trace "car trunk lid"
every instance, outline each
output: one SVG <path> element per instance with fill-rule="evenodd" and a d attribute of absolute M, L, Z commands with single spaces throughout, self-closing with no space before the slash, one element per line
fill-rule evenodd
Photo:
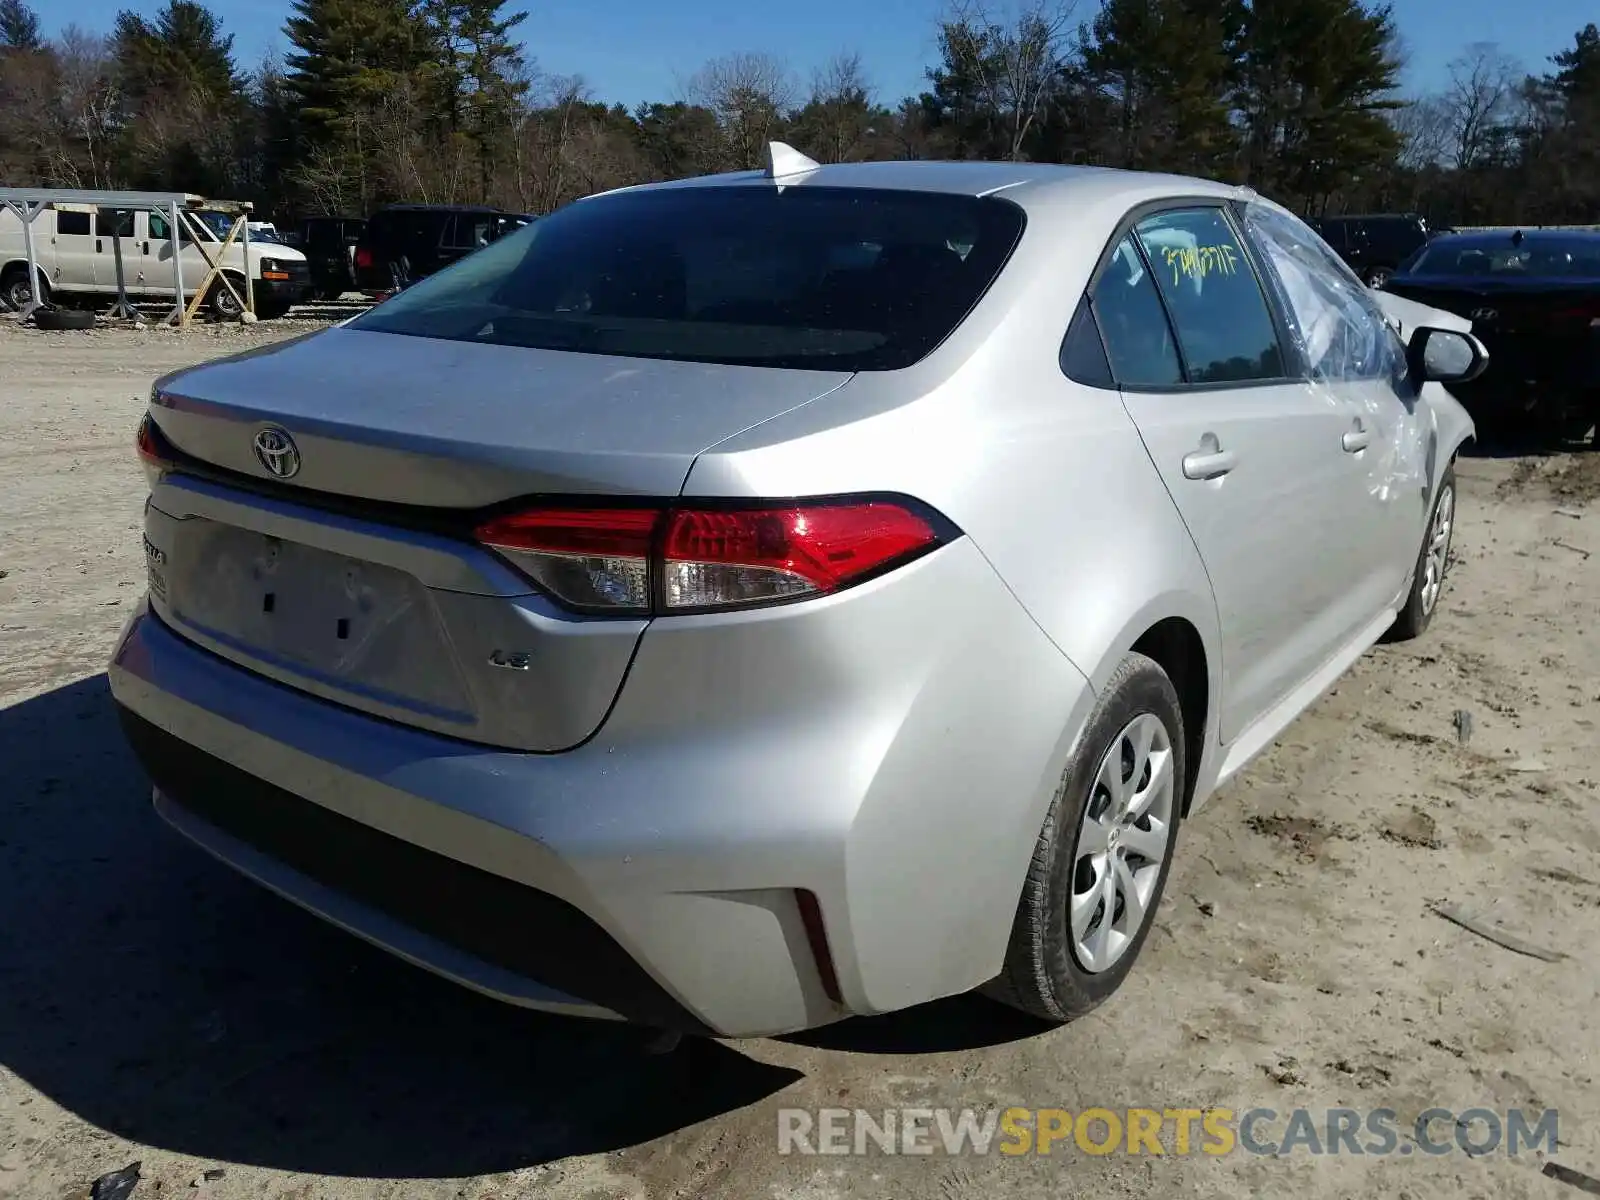
<path fill-rule="evenodd" d="M 467 740 L 528 751 L 559 751 L 581 743 L 600 726 L 624 677 L 646 619 L 587 617 L 568 612 L 471 535 L 476 513 L 506 500 L 537 495 L 668 498 L 677 494 L 696 455 L 707 446 L 840 386 L 849 375 L 587 356 L 340 330 L 185 372 L 160 384 L 151 415 L 178 468 L 159 475 L 146 514 L 145 545 L 152 607 L 171 628 L 222 657 L 294 688 L 382 717 Z M 255 456 L 254 436 L 269 424 L 287 433 L 298 446 L 300 470 L 279 479 Z"/>
<path fill-rule="evenodd" d="M 841 387 L 850 374 L 602 356 L 337 328 L 193 369 L 159 383 L 154 413 L 162 432 L 179 450 L 219 467 L 294 489 L 410 505 L 480 507 L 525 494 L 671 496 L 678 492 L 696 456 L 715 443 Z M 286 430 L 297 445 L 301 468 L 287 480 L 275 477 L 254 454 L 253 438 L 268 423 Z"/>

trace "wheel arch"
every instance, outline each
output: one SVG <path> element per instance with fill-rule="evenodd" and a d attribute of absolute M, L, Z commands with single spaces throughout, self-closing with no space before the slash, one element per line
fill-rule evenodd
<path fill-rule="evenodd" d="M 1182 782 L 1181 811 L 1187 816 L 1204 752 L 1211 711 L 1210 676 L 1204 643 L 1197 628 L 1184 617 L 1169 617 L 1159 621 L 1144 632 L 1130 649 L 1155 661 L 1171 680 L 1177 693 L 1184 723 L 1185 777 Z"/>
<path fill-rule="evenodd" d="M 1213 597 L 1170 591 L 1142 607 L 1126 623 L 1111 647 L 1089 675 L 1096 694 L 1103 690 L 1126 653 L 1140 653 L 1157 662 L 1168 675 L 1177 690 L 1184 719 L 1185 769 L 1183 808 L 1185 815 L 1209 790 L 1208 780 L 1215 779 L 1217 762 L 1216 717 L 1221 705 L 1222 662 L 1219 625 Z"/>

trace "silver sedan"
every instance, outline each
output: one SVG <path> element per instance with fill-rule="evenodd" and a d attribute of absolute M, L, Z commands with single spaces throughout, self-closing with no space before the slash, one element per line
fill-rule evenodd
<path fill-rule="evenodd" d="M 138 435 L 151 486 L 144 533 L 150 592 L 113 651 L 111 685 L 162 817 L 208 851 L 288 898 L 416 963 L 512 1003 L 714 1035 L 770 1035 L 979 988 L 1040 1017 L 1067 1021 L 1110 997 L 1134 964 L 1159 904 L 1181 824 L 1380 638 L 1419 634 L 1438 608 L 1455 514 L 1453 460 L 1473 426 L 1443 386 L 1482 371 L 1485 353 L 1462 320 L 1369 291 L 1300 219 L 1247 190 L 1186 178 L 1034 164 L 816 164 L 777 144 L 765 170 L 629 189 L 576 201 L 339 327 L 160 380 Z"/>

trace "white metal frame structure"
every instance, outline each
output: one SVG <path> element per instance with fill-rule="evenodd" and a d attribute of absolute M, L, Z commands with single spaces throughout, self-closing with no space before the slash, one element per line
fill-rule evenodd
<path fill-rule="evenodd" d="M 150 211 L 168 221 L 172 251 L 175 306 L 167 321 L 184 328 L 215 277 L 241 304 L 243 311 L 254 314 L 250 269 L 248 216 L 254 205 L 248 202 L 214 200 L 188 193 L 0 187 L 0 206 L 15 213 L 22 224 L 32 298 L 19 316 L 25 320 L 42 302 L 44 280 L 33 238 L 33 223 L 42 211 L 60 206 L 102 208 L 117 211 Z M 180 230 L 186 229 L 208 267 L 193 303 L 185 303 Z M 208 231 L 202 236 L 196 211 L 225 212 L 235 217 L 233 227 L 214 258 L 207 250 Z M 221 271 L 221 258 L 235 236 L 241 234 L 246 271 L 243 297 Z M 126 296 L 119 291 L 118 306 L 126 304 Z"/>

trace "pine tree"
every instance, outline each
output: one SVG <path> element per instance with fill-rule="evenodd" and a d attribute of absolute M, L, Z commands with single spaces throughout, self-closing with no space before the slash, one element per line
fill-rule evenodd
<path fill-rule="evenodd" d="M 287 73 L 284 81 L 303 134 L 311 146 L 324 149 L 345 139 L 356 115 L 380 103 L 414 75 L 426 60 L 421 24 L 413 18 L 408 0 L 295 0 L 285 31 L 294 48 L 286 58 Z"/>
<path fill-rule="evenodd" d="M 44 43 L 41 35 L 39 17 L 21 0 L 0 0 L 0 50 L 13 50 L 25 52 L 36 52 L 43 49 Z"/>
<path fill-rule="evenodd" d="M 152 22 L 126 9 L 117 16 L 113 44 L 123 85 L 137 103 L 161 94 L 198 96 L 219 108 L 238 110 L 245 91 L 232 57 L 233 35 L 223 35 L 218 18 L 195 0 L 170 0 Z"/>
<path fill-rule="evenodd" d="M 1236 82 L 1236 54 L 1244 10 L 1235 0 L 1106 0 L 1091 28 L 1082 52 L 1083 69 L 1105 94 L 1116 116 L 1119 166 L 1171 170 L 1201 175 L 1224 175 L 1232 172 L 1239 142 L 1231 120 L 1231 94 Z"/>
<path fill-rule="evenodd" d="M 1259 189 L 1278 193 L 1281 199 L 1314 205 L 1359 177 L 1393 162 L 1400 142 L 1388 115 L 1401 104 L 1394 97 L 1399 73 L 1392 13 L 1386 5 L 1369 8 L 1360 0 L 1251 0 L 1245 12 L 1241 41 L 1240 84 L 1235 105 L 1245 134 L 1245 178 Z"/>

